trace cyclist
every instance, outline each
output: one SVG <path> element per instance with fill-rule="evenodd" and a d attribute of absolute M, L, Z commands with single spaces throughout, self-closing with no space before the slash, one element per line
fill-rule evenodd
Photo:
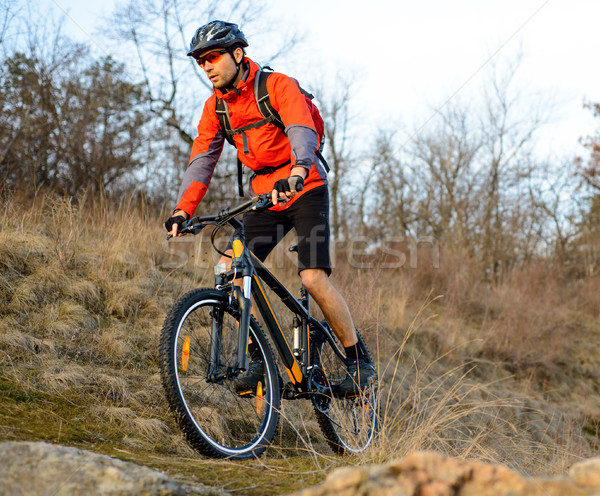
<path fill-rule="evenodd" d="M 326 173 L 315 156 L 319 141 L 305 97 L 291 78 L 279 73 L 272 73 L 266 83 L 271 103 L 285 124 L 285 131 L 268 122 L 234 135 L 238 156 L 244 165 L 253 171 L 248 187 L 250 195 L 271 193 L 274 207 L 262 212 L 248 212 L 243 218 L 247 245 L 262 262 L 290 229 L 295 228 L 298 239 L 298 269 L 303 285 L 319 306 L 346 351 L 348 372 L 340 387 L 341 391 L 352 392 L 377 376 L 373 365 L 366 362 L 359 347 L 353 321 L 345 300 L 329 280 L 331 269 L 329 250 L 329 203 Z M 260 67 L 244 54 L 249 42 L 236 24 L 215 20 L 199 28 L 194 34 L 187 55 L 195 59 L 213 85 L 213 95 L 206 101 L 192 148 L 190 162 L 182 180 L 176 208 L 164 225 L 172 236 L 181 236 L 178 232 L 195 211 L 206 191 L 223 148 L 225 136 L 216 113 L 216 98 L 223 99 L 229 111 L 232 130 L 257 123 L 263 119 L 256 103 L 254 88 L 255 76 Z M 253 390 L 263 374 L 262 363 L 251 360 L 246 376 L 239 378 L 239 389 Z"/>

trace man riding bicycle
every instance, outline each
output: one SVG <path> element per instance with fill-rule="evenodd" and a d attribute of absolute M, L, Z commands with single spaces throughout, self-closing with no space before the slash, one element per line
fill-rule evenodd
<path fill-rule="evenodd" d="M 224 100 L 233 129 L 247 128 L 234 136 L 239 160 L 254 172 L 249 181 L 249 193 L 253 195 L 271 192 L 274 207 L 262 212 L 247 212 L 243 218 L 247 245 L 262 262 L 286 233 L 295 228 L 298 239 L 298 269 L 303 285 L 319 306 L 332 329 L 345 348 L 349 372 L 340 386 L 340 391 L 354 392 L 357 385 L 364 386 L 376 375 L 373 365 L 366 361 L 357 342 L 357 336 L 351 315 L 344 299 L 330 281 L 331 265 L 329 251 L 329 202 L 326 173 L 315 155 L 319 147 L 319 139 L 306 99 L 293 79 L 279 73 L 272 73 L 266 83 L 272 106 L 279 113 L 285 126 L 284 130 L 269 122 L 254 126 L 264 119 L 256 103 L 254 84 L 259 66 L 245 55 L 247 40 L 236 24 L 220 21 L 212 21 L 198 29 L 192 39 L 188 54 L 202 67 L 213 86 L 213 95 L 206 101 L 192 148 L 191 158 L 179 191 L 177 206 L 165 225 L 171 236 L 179 236 L 181 228 L 193 214 L 206 192 L 226 138 L 216 111 L 217 98 Z M 239 390 L 253 390 L 263 374 L 261 362 L 252 361 L 245 376 L 239 378 Z M 249 351 L 251 360 L 253 348 L 250 344 Z"/>

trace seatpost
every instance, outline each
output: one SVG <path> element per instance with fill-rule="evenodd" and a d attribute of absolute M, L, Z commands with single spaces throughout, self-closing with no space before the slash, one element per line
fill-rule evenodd
<path fill-rule="evenodd" d="M 301 340 L 301 350 L 302 348 L 301 360 L 303 372 L 305 375 L 309 364 L 309 326 L 307 318 L 303 317 L 300 323 L 302 332 L 300 332 Z M 310 296 L 303 284 L 301 285 L 300 294 L 300 302 L 310 316 Z"/>
<path fill-rule="evenodd" d="M 305 285 L 301 285 L 300 294 L 300 301 L 301 303 L 307 311 L 309 314 L 310 312 L 310 297 L 304 286 Z"/>

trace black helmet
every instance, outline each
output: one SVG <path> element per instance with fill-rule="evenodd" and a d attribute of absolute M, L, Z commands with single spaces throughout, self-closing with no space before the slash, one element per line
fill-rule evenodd
<path fill-rule="evenodd" d="M 214 48 L 227 48 L 237 44 L 247 48 L 248 43 L 242 31 L 238 29 L 238 24 L 215 20 L 199 28 L 194 35 L 190 44 L 190 48 L 187 54 L 189 56 L 195 57 L 204 51 Z"/>

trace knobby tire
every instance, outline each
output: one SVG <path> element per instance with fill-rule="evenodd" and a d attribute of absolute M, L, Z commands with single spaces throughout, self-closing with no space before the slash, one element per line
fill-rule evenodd
<path fill-rule="evenodd" d="M 280 386 L 274 357 L 263 331 L 253 317 L 250 323 L 250 336 L 264 365 L 264 382 L 261 381 L 262 393 L 240 395 L 235 389 L 235 377 L 229 373 L 237 361 L 239 309 L 235 300 L 230 301 L 229 294 L 212 288 L 200 288 L 187 293 L 176 303 L 167 315 L 161 334 L 160 347 L 160 366 L 162 382 L 170 408 L 188 443 L 203 455 L 215 458 L 247 459 L 260 456 L 272 441 L 279 421 L 280 401 Z M 212 327 L 214 318 L 222 318 L 219 368 L 222 380 L 206 380 L 210 360 Z"/>

